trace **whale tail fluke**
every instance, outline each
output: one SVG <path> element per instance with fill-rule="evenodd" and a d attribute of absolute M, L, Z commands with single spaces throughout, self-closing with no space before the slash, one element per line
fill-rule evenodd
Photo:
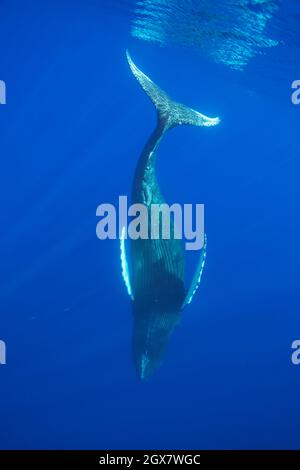
<path fill-rule="evenodd" d="M 204 126 L 208 127 L 217 125 L 220 121 L 219 117 L 214 118 L 210 118 L 184 105 L 174 101 L 134 64 L 128 51 L 127 52 L 127 58 L 131 71 L 145 92 L 149 97 L 155 106 L 158 112 L 159 119 L 163 121 L 166 127 L 169 128 L 179 125 L 185 125 Z"/>

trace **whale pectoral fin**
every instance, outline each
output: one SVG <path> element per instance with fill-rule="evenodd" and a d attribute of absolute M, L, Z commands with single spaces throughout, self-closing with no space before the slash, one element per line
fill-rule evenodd
<path fill-rule="evenodd" d="M 191 303 L 192 300 L 200 284 L 203 270 L 205 264 L 206 254 L 207 238 L 205 234 L 205 239 L 203 248 L 201 250 L 200 258 L 190 287 L 187 292 L 186 297 L 182 306 L 182 308 Z"/>
<path fill-rule="evenodd" d="M 132 300 L 134 299 L 131 286 L 129 269 L 126 256 L 125 240 L 126 230 L 124 226 L 122 229 L 120 240 L 120 257 L 121 261 L 122 275 L 128 294 Z"/>

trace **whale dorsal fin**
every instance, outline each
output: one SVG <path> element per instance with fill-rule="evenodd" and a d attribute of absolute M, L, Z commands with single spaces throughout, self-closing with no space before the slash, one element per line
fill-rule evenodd
<path fill-rule="evenodd" d="M 206 256 L 207 238 L 205 234 L 205 239 L 203 248 L 201 249 L 200 258 L 193 278 L 192 282 L 188 291 L 187 292 L 186 297 L 182 306 L 182 308 L 183 308 L 191 303 L 194 296 L 200 284 L 203 271 L 205 263 Z"/>
<path fill-rule="evenodd" d="M 179 125 L 210 126 L 216 125 L 220 122 L 220 118 L 210 118 L 201 113 L 175 101 L 174 101 L 135 65 L 128 51 L 127 52 L 127 58 L 131 71 L 145 92 L 150 98 L 157 109 L 160 120 L 161 118 L 165 123 L 167 128 L 170 128 Z"/>
<path fill-rule="evenodd" d="M 125 227 L 123 227 L 121 232 L 120 243 L 120 257 L 121 261 L 122 275 L 128 294 L 133 301 L 134 297 L 132 291 L 130 280 L 130 276 L 128 264 L 126 255 L 125 240 L 126 231 Z"/>

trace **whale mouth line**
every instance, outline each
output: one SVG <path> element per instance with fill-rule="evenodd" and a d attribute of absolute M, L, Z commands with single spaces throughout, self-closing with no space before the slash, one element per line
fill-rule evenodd
<path fill-rule="evenodd" d="M 163 359 L 170 337 L 180 320 L 181 313 L 167 313 L 155 312 L 147 313 L 139 311 L 134 315 L 133 353 L 134 355 L 134 360 L 139 378 L 142 380 L 146 380 L 150 378 L 160 365 Z"/>

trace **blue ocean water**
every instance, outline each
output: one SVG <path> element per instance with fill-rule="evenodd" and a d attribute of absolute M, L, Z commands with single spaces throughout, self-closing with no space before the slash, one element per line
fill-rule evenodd
<path fill-rule="evenodd" d="M 0 337 L 7 345 L 7 365 L 0 365 L 1 405 L 0 447 L 4 449 L 151 448 L 227 449 L 300 448 L 299 411 L 300 366 L 291 364 L 291 343 L 300 337 L 300 307 L 299 288 L 300 268 L 299 137 L 300 107 L 291 103 L 292 81 L 300 79 L 299 60 L 299 4 L 296 0 L 223 2 L 191 1 L 166 1 L 35 0 L 5 0 L 0 3 L 0 78 L 7 84 L 7 104 L 0 107 L 1 172 L 0 295 L 1 314 Z M 132 313 L 121 275 L 118 241 L 99 241 L 95 234 L 97 205 L 103 202 L 117 203 L 119 195 L 129 195 L 135 166 L 141 150 L 155 123 L 155 111 L 130 73 L 124 53 L 127 47 L 140 68 L 176 99 L 210 116 L 220 116 L 222 124 L 212 129 L 185 127 L 174 129 L 162 142 L 157 163 L 159 181 L 167 202 L 204 203 L 208 247 L 207 262 L 199 290 L 171 340 L 163 365 L 147 383 L 138 382 L 131 358 Z M 198 254 L 188 254 L 187 284 L 192 275 Z"/>

